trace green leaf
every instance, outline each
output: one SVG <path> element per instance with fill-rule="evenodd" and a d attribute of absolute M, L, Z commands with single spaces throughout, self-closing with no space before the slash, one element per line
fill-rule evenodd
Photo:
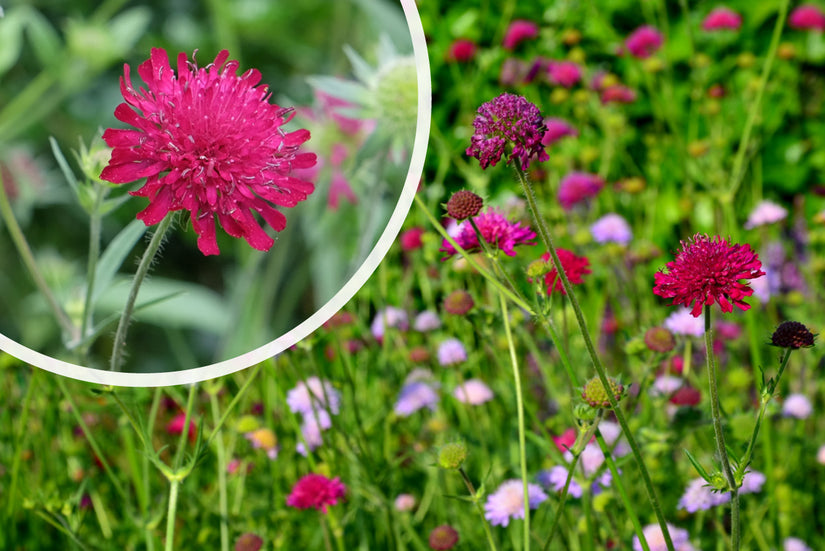
<path fill-rule="evenodd" d="M 71 169 L 56 140 L 50 136 L 49 140 L 53 154 L 67 182 L 70 186 L 78 199 L 78 201 L 82 203 L 79 190 L 78 180 Z"/>
<path fill-rule="evenodd" d="M 98 261 L 95 276 L 95 287 L 92 301 L 93 305 L 103 292 L 107 290 L 127 255 L 131 252 L 138 240 L 142 237 L 146 230 L 145 224 L 141 221 L 136 219 L 126 226 L 110 243 Z"/>
<path fill-rule="evenodd" d="M 708 474 L 705 470 L 688 450 L 684 448 L 685 453 L 695 469 L 698 473 L 706 482 L 710 483 L 710 478 Z"/>
<path fill-rule="evenodd" d="M 24 17 L 27 12 L 16 9 L 10 9 L 6 15 L 0 21 L 0 76 L 9 70 L 18 60 L 22 46 L 22 33 L 24 21 Z"/>
<path fill-rule="evenodd" d="M 39 11 L 32 9 L 29 13 L 28 23 L 26 31 L 34 53 L 38 60 L 44 67 L 51 66 L 56 60 L 61 52 L 62 45 L 58 33 L 51 24 Z"/>
<path fill-rule="evenodd" d="M 376 72 L 376 69 L 371 66 L 353 48 L 348 45 L 344 45 L 343 48 L 345 54 L 353 67 L 353 72 L 356 78 L 362 82 L 368 82 L 372 79 Z"/>
<path fill-rule="evenodd" d="M 151 19 L 151 11 L 145 7 L 137 7 L 127 10 L 112 18 L 108 23 L 111 36 L 117 41 L 118 45 L 122 52 L 128 51 L 144 33 Z"/>

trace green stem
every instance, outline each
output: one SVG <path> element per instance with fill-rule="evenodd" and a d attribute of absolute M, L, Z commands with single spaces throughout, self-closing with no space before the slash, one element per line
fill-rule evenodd
<path fill-rule="evenodd" d="M 178 446 L 174 458 L 174 469 L 177 470 L 180 468 L 183 458 L 184 451 L 186 446 L 186 442 L 189 436 L 189 431 L 192 414 L 192 408 L 196 391 L 197 383 L 193 383 L 190 387 L 186 406 L 182 431 L 179 437 Z"/>
<path fill-rule="evenodd" d="M 493 538 L 490 526 L 488 521 L 486 518 L 477 493 L 472 483 L 463 467 L 459 467 L 458 470 L 472 498 L 474 504 L 482 520 L 482 525 L 483 525 L 488 543 L 492 551 L 497 551 L 497 547 Z"/>
<path fill-rule="evenodd" d="M 12 239 L 29 273 L 38 289 L 42 293 L 53 313 L 56 320 L 69 341 L 76 339 L 78 329 L 74 325 L 50 289 L 38 267 L 33 254 L 15 217 L 7 196 L 1 174 L 0 176 L 0 212 Z"/>
<path fill-rule="evenodd" d="M 87 286 L 80 334 L 81 338 L 85 338 L 89 327 L 93 326 L 93 309 L 92 304 L 96 273 L 97 262 L 100 254 L 101 217 L 100 210 L 105 193 L 105 188 L 99 183 L 95 183 L 95 188 L 96 194 L 94 207 L 90 217 L 89 252 L 87 266 Z"/>
<path fill-rule="evenodd" d="M 530 209 L 539 231 L 540 236 L 550 254 L 567 296 L 574 311 L 578 325 L 590 358 L 604 388 L 610 388 L 610 383 L 606 371 L 601 363 L 591 338 L 580 306 L 560 260 L 544 221 L 540 216 L 532 186 L 518 163 L 513 165 L 521 183 Z M 608 400 L 618 422 L 622 429 L 641 475 L 646 492 L 662 532 L 668 551 L 675 551 L 671 536 L 650 476 L 642 458 L 640 449 L 632 433 L 613 393 L 607 393 Z"/>
<path fill-rule="evenodd" d="M 524 551 L 530 551 L 530 515 L 526 455 L 524 411 L 523 398 L 517 357 L 510 327 L 507 305 L 504 295 L 499 295 L 506 338 L 508 343 L 509 352 L 513 373 L 517 405 L 519 452 L 521 475 L 523 485 L 524 521 Z"/>
<path fill-rule="evenodd" d="M 221 551 L 229 551 L 230 547 L 228 525 L 228 508 L 227 491 L 226 468 L 226 453 L 223 439 L 219 434 L 215 441 L 218 475 L 219 499 L 221 546 Z M 210 393 L 210 398 L 212 414 L 215 423 L 220 419 L 217 393 Z"/>
<path fill-rule="evenodd" d="M 768 53 L 760 79 L 759 86 L 755 99 L 751 105 L 747 120 L 740 140 L 730 177 L 727 196 L 734 197 L 744 177 L 744 162 L 750 140 L 750 136 L 757 117 L 760 111 L 762 99 L 777 51 L 789 6 L 789 0 L 784 0 L 779 8 L 779 15 L 774 28 Z"/>
<path fill-rule="evenodd" d="M 26 391 L 20 416 L 20 423 L 15 437 L 14 452 L 11 470 L 11 482 L 7 497 L 6 515 L 8 519 L 12 519 L 17 505 L 23 500 L 16 498 L 21 463 L 23 451 L 29 437 L 32 433 L 28 429 L 28 421 L 32 398 L 35 394 L 34 389 L 38 387 L 34 382 L 41 370 L 35 369 L 30 371 L 31 375 Z"/>
<path fill-rule="evenodd" d="M 722 469 L 731 493 L 731 543 L 733 551 L 738 551 L 740 543 L 739 508 L 739 502 L 738 489 L 728 456 L 722 426 L 717 384 L 717 373 L 713 345 L 711 323 L 711 312 L 710 305 L 706 305 L 704 312 L 705 337 L 707 368 L 709 384 L 712 422 L 715 436 L 717 451 L 722 465 Z"/>
<path fill-rule="evenodd" d="M 557 531 L 566 502 L 575 467 L 581 454 L 575 454 L 568 468 L 568 475 L 561 493 L 559 502 L 550 531 L 543 547 L 543 551 L 547 551 L 554 538 L 555 534 Z"/>
<path fill-rule="evenodd" d="M 170 481 L 170 490 L 167 514 L 166 536 L 165 547 L 164 546 L 165 551 L 173 551 L 174 545 L 175 522 L 178 491 L 181 480 L 177 477 L 172 477 Z"/>
<path fill-rule="evenodd" d="M 212 439 L 216 437 L 220 429 L 226 421 L 236 405 L 240 400 L 260 372 L 265 362 L 261 362 L 254 367 L 248 378 L 237 392 L 235 396 L 227 407 L 222 416 L 212 431 L 209 437 L 203 445 L 207 448 L 211 443 Z M 269 358 L 268 362 L 272 362 L 273 360 Z"/>
<path fill-rule="evenodd" d="M 160 223 L 142 257 L 134 278 L 127 301 L 121 316 L 116 332 L 110 364 L 110 371 L 120 371 L 127 331 L 134 309 L 135 304 L 140 287 L 152 264 L 166 233 L 174 220 L 175 212 L 167 214 Z"/>

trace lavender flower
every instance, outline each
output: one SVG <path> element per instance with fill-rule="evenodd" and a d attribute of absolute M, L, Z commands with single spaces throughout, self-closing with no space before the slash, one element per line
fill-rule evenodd
<path fill-rule="evenodd" d="M 426 310 L 418 314 L 414 320 L 413 327 L 416 331 L 423 332 L 433 331 L 441 327 L 441 323 L 440 319 L 437 314 L 437 313 L 430 310 Z"/>
<path fill-rule="evenodd" d="M 676 310 L 665 319 L 664 326 L 674 334 L 685 335 L 689 336 L 700 337 L 704 335 L 704 315 L 702 314 L 695 318 L 688 309 L 680 308 Z"/>
<path fill-rule="evenodd" d="M 485 517 L 493 525 L 508 526 L 510 519 L 524 519 L 524 501 L 523 482 L 519 479 L 511 479 L 502 483 L 496 491 L 489 496 L 485 505 Z M 528 500 L 530 509 L 534 509 L 548 497 L 537 484 L 528 484 Z"/>
<path fill-rule="evenodd" d="M 323 381 L 316 376 L 312 376 L 307 379 L 298 383 L 294 388 L 288 391 L 286 399 L 287 404 L 292 412 L 311 416 L 313 411 L 329 410 L 333 414 L 339 414 L 341 395 L 328 381 Z"/>
<path fill-rule="evenodd" d="M 446 340 L 440 344 L 437 353 L 439 364 L 444 367 L 461 363 L 467 360 L 467 353 L 463 344 L 458 339 L 452 338 Z"/>
<path fill-rule="evenodd" d="M 804 394 L 795 393 L 787 396 L 783 404 L 782 412 L 784 417 L 792 417 L 798 419 L 806 419 L 812 414 L 813 408 L 810 401 Z"/>
<path fill-rule="evenodd" d="M 491 389 L 485 383 L 478 379 L 469 379 L 455 388 L 453 395 L 460 402 L 472 405 L 480 405 L 492 399 L 494 395 Z"/>
<path fill-rule="evenodd" d="M 401 512 L 406 512 L 410 511 L 415 507 L 416 503 L 415 497 L 410 494 L 403 493 L 405 494 L 399 494 L 394 501 L 394 505 L 395 509 Z"/>
<path fill-rule="evenodd" d="M 541 471 L 537 477 L 537 481 L 544 487 L 555 492 L 562 492 L 567 479 L 569 471 L 567 467 L 559 465 L 547 470 Z M 581 498 L 583 491 L 582 487 L 572 478 L 568 490 L 568 495 L 574 498 Z"/>
<path fill-rule="evenodd" d="M 779 222 L 787 217 L 788 211 L 783 207 L 769 200 L 764 200 L 757 204 L 753 211 L 749 215 L 748 219 L 744 225 L 745 229 L 752 229 L 756 227 Z"/>
<path fill-rule="evenodd" d="M 401 390 L 398 399 L 395 404 L 394 411 L 398 416 L 405 417 L 409 416 L 423 408 L 428 408 L 434 411 L 439 399 L 438 395 L 433 385 L 421 380 L 415 380 L 405 384 Z"/>
<path fill-rule="evenodd" d="M 315 450 L 323 444 L 322 431 L 329 429 L 332 425 L 330 416 L 325 410 L 318 410 L 317 412 L 305 414 L 301 429 L 304 441 L 297 444 L 296 449 L 301 455 L 306 456 L 310 452 Z"/>
<path fill-rule="evenodd" d="M 667 546 L 662 533 L 661 528 L 658 524 L 653 524 L 643 527 L 643 533 L 651 551 L 667 551 Z M 668 523 L 667 527 L 673 543 L 675 551 L 696 551 L 696 548 L 690 543 L 687 530 L 674 527 Z M 633 551 L 644 551 L 637 536 L 633 537 Z"/>
<path fill-rule="evenodd" d="M 519 159 L 522 170 L 527 170 L 531 160 L 546 161 L 549 157 L 541 143 L 545 129 L 540 110 L 525 97 L 505 93 L 481 105 L 473 123 L 475 132 L 471 138 L 471 144 L 466 151 L 466 155 L 478 158 L 482 169 L 496 165 L 507 151 L 508 146 L 513 148 L 507 159 L 507 164 L 514 158 Z"/>
<path fill-rule="evenodd" d="M 798 538 L 794 537 L 787 537 L 783 542 L 783 551 L 813 551 L 804 541 Z"/>
<path fill-rule="evenodd" d="M 714 492 L 703 478 L 694 478 L 688 485 L 678 504 L 678 509 L 687 511 L 689 513 L 694 513 L 700 510 L 707 510 L 713 507 L 726 503 L 730 501 L 730 492 Z"/>
<path fill-rule="evenodd" d="M 371 325 L 371 332 L 377 340 L 382 339 L 387 328 L 396 328 L 403 331 L 408 329 L 409 325 L 406 311 L 402 309 L 391 306 L 387 306 L 386 308 L 376 314 Z"/>
<path fill-rule="evenodd" d="M 762 473 L 758 471 L 747 471 L 743 478 L 742 485 L 739 490 L 739 494 L 758 493 L 761 491 L 762 487 L 766 481 L 766 476 Z"/>
<path fill-rule="evenodd" d="M 611 242 L 625 245 L 631 241 L 633 236 L 631 228 L 625 219 L 620 215 L 614 213 L 610 213 L 603 216 L 591 226 L 591 234 L 596 242 L 602 244 Z"/>
<path fill-rule="evenodd" d="M 667 375 L 657 376 L 650 390 L 651 395 L 658 396 L 669 396 L 674 393 L 683 386 L 684 382 L 682 378 L 675 376 Z"/>

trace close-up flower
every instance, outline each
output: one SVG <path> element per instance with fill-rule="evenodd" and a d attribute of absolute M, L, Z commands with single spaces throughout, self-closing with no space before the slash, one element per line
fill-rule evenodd
<path fill-rule="evenodd" d="M 675 260 L 666 264 L 667 272 L 659 271 L 655 274 L 655 284 L 653 292 L 661 297 L 674 299 L 670 305 L 692 306 L 691 313 L 695 318 L 701 315 L 704 307 L 718 303 L 723 312 L 731 312 L 734 305 L 743 310 L 751 308 L 743 299 L 753 294 L 753 290 L 740 280 L 754 279 L 764 275 L 758 256 L 749 245 L 730 244 L 719 236 L 712 239 L 705 235 L 696 234 L 690 240 L 681 242 L 682 248 L 677 254 Z"/>
<path fill-rule="evenodd" d="M 146 183 L 131 195 L 149 198 L 149 205 L 136 216 L 147 225 L 158 224 L 170 211 L 185 210 L 189 213 L 200 251 L 205 255 L 219 254 L 215 225 L 219 223 L 231 237 L 242 237 L 255 249 L 268 251 L 274 242 L 254 217 L 255 212 L 276 232 L 286 228 L 286 218 L 280 209 L 296 206 L 313 192 L 314 184 L 292 176 L 293 170 L 311 167 L 316 161 L 316 154 L 301 152 L 300 147 L 311 137 L 307 130 L 285 131 L 284 126 L 294 116 L 294 110 L 269 103 L 270 94 L 266 85 L 260 85 L 261 73 L 253 68 L 238 76 L 238 61 L 227 61 L 230 52 L 222 50 L 208 66 L 200 68 L 183 53 L 177 56 L 177 73 L 171 68 L 166 50 L 153 48 L 149 59 L 137 68 L 147 88 L 134 89 L 129 65 L 125 65 L 120 89 L 125 101 L 115 109 L 115 117 L 134 128 L 130 129 L 107 129 L 102 137 L 113 150 L 109 164 L 101 173 L 101 179 L 120 184 L 146 178 Z"/>
<path fill-rule="evenodd" d="M 482 169 L 496 165 L 501 159 L 503 155 L 507 156 L 506 162 L 516 159 L 522 169 L 526 170 L 532 160 L 543 161 L 550 159 L 542 143 L 545 131 L 543 118 L 538 107 L 522 96 L 504 93 L 481 105 L 473 122 L 475 131 L 471 138 L 471 144 L 466 151 L 467 155 L 477 158 Z"/>
<path fill-rule="evenodd" d="M 472 219 L 488 246 L 495 250 L 499 250 L 509 256 L 516 256 L 514 248 L 520 245 L 535 245 L 536 234 L 527 226 L 522 226 L 520 222 L 510 222 L 503 214 L 490 207 L 485 211 Z M 476 252 L 483 250 L 476 232 L 471 223 L 464 221 L 458 227 L 454 238 L 458 245 L 468 252 Z M 456 254 L 456 250 L 445 238 L 439 251 L 447 255 L 441 259 L 445 260 Z"/>
<path fill-rule="evenodd" d="M 714 491 L 708 483 L 702 478 L 694 478 L 688 485 L 678 504 L 678 509 L 693 513 L 702 510 L 707 510 L 713 507 L 730 502 L 730 493 Z"/>
<path fill-rule="evenodd" d="M 569 474 L 569 468 L 562 465 L 557 465 L 548 470 L 542 471 L 537 475 L 537 481 L 545 488 L 554 492 L 559 492 L 563 491 L 565 485 Z M 568 495 L 573 498 L 579 498 L 583 495 L 583 490 L 581 486 L 575 479 L 571 479 L 568 489 Z"/>
<path fill-rule="evenodd" d="M 795 349 L 813 347 L 816 336 L 802 323 L 795 321 L 783 321 L 776 329 L 771 337 L 771 344 L 778 347 Z"/>
<path fill-rule="evenodd" d="M 508 526 L 511 519 L 524 519 L 524 491 L 522 479 L 511 479 L 502 483 L 497 490 L 489 495 L 484 506 L 485 518 L 493 525 Z M 528 502 L 530 509 L 534 509 L 548 498 L 538 485 L 528 483 Z"/>
<path fill-rule="evenodd" d="M 589 260 L 585 257 L 581 257 L 565 249 L 558 248 L 557 251 L 563 270 L 571 285 L 577 285 L 583 283 L 583 276 L 591 273 L 589 266 Z M 549 253 L 544 253 L 541 258 L 546 262 L 552 266 L 544 278 L 545 285 L 548 296 L 554 292 L 566 294 L 556 268 L 551 264 L 551 257 Z"/>
<path fill-rule="evenodd" d="M 287 506 L 303 509 L 315 508 L 325 514 L 329 507 L 337 504 L 339 500 L 344 498 L 346 494 L 346 487 L 338 477 L 330 479 L 320 474 L 309 474 L 302 477 L 296 482 L 286 500 Z"/>

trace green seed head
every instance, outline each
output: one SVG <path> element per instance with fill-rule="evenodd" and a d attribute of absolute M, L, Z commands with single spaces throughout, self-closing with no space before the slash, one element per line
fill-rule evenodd
<path fill-rule="evenodd" d="M 449 443 L 440 448 L 438 458 L 438 463 L 441 468 L 448 469 L 457 469 L 461 467 L 467 456 L 467 448 L 465 443 L 461 441 Z"/>
<path fill-rule="evenodd" d="M 598 376 L 590 379 L 585 385 L 582 394 L 584 401 L 594 408 L 607 408 L 611 407 L 607 392 L 602 384 L 601 380 Z M 621 399 L 624 389 L 622 385 L 612 378 L 608 376 L 609 387 L 609 391 L 614 397 L 617 402 Z"/>

